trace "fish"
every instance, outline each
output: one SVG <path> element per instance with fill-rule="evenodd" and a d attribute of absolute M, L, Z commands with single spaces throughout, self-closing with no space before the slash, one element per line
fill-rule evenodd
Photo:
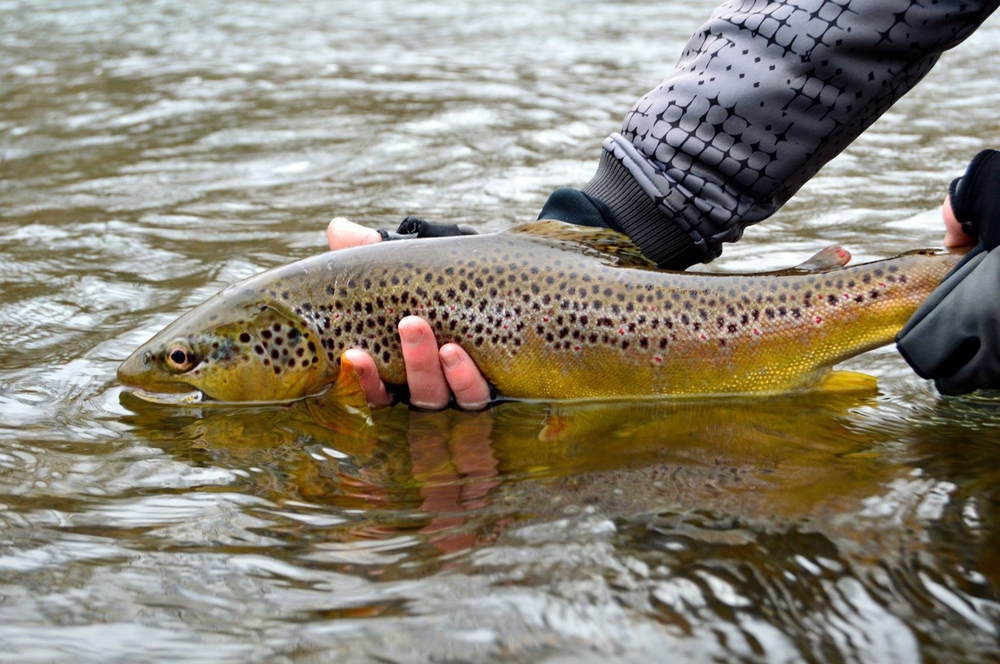
<path fill-rule="evenodd" d="M 396 326 L 402 318 L 414 314 L 428 320 L 439 342 L 461 344 L 502 399 L 562 401 L 788 393 L 818 386 L 837 363 L 888 343 L 961 257 L 942 250 L 917 250 L 887 259 L 842 268 L 839 258 L 823 257 L 807 268 L 755 274 L 691 273 L 656 269 L 626 236 L 614 231 L 541 220 L 492 234 L 374 244 L 326 253 L 274 268 L 228 287 L 176 320 L 132 353 L 120 366 L 117 378 L 138 395 L 194 395 L 206 401 L 254 403 L 286 402 L 332 394 L 356 400 L 360 394 L 356 374 L 341 354 L 354 347 L 370 353 L 385 384 L 402 386 L 407 380 Z"/>

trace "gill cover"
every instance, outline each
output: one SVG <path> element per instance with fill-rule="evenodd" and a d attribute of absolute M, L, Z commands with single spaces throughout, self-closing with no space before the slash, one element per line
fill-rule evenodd
<path fill-rule="evenodd" d="M 316 335 L 305 322 L 274 303 L 247 305 L 228 315 L 221 314 L 224 309 L 209 302 L 176 321 L 134 352 L 119 368 L 118 377 L 126 385 L 151 392 L 181 392 L 197 389 L 210 399 L 226 402 L 288 401 L 320 393 L 328 382 L 328 363 L 319 349 Z"/>

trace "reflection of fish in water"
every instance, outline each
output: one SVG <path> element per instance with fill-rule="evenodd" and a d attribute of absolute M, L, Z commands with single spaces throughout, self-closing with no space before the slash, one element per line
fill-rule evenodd
<path fill-rule="evenodd" d="M 150 392 L 200 392 L 217 401 L 280 401 L 316 395 L 334 385 L 333 393 L 356 391 L 357 380 L 339 356 L 349 347 L 370 351 L 386 383 L 406 382 L 396 328 L 399 319 L 412 314 L 427 318 L 440 342 L 454 341 L 465 347 L 487 378 L 506 397 L 524 399 L 568 399 L 779 392 L 813 386 L 833 364 L 888 342 L 959 258 L 953 255 L 922 250 L 886 260 L 836 270 L 829 260 L 816 273 L 791 272 L 750 275 L 712 275 L 654 270 L 625 237 L 612 231 L 576 227 L 555 222 L 537 222 L 492 235 L 372 245 L 320 255 L 262 273 L 230 287 L 180 318 L 132 354 L 117 372 L 123 383 Z"/>

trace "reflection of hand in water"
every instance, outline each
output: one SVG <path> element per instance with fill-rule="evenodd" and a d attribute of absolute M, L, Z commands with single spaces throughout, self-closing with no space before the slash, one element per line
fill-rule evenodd
<path fill-rule="evenodd" d="M 420 509 L 431 516 L 431 522 L 420 530 L 440 550 L 446 553 L 469 548 L 482 542 L 477 532 L 460 529 L 467 519 L 463 513 L 487 507 L 487 494 L 500 484 L 496 459 L 491 447 L 494 420 L 491 414 L 452 414 L 440 413 L 412 413 L 407 434 L 410 452 L 412 476 L 423 498 Z"/>

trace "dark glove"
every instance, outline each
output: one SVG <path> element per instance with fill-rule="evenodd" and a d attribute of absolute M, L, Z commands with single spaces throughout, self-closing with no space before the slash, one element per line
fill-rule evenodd
<path fill-rule="evenodd" d="M 447 237 L 463 235 L 475 235 L 479 232 L 473 227 L 466 225 L 445 224 L 431 223 L 412 215 L 405 218 L 395 232 L 391 232 L 380 229 L 377 229 L 383 241 L 407 239 L 413 239 L 439 237 Z"/>
<path fill-rule="evenodd" d="M 954 395 L 967 393 L 979 388 L 1000 388 L 1000 252 L 995 250 L 1000 243 L 1000 152 L 987 150 L 978 154 L 971 162 L 964 176 L 954 181 L 950 188 L 952 208 L 965 233 L 979 239 L 979 243 L 942 282 L 918 310 L 896 337 L 898 350 L 918 375 L 935 381 L 936 388 L 943 394 Z"/>
<path fill-rule="evenodd" d="M 981 243 L 988 251 L 1000 245 L 1000 152 L 989 148 L 978 153 L 970 163 L 964 175 L 952 181 L 949 192 L 952 209 L 964 232 L 971 237 L 979 238 Z"/>

